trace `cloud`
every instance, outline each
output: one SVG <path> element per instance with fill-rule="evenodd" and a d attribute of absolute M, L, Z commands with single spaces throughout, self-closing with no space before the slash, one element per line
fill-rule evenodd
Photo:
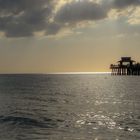
<path fill-rule="evenodd" d="M 139 16 L 140 10 L 140 0 L 113 0 L 111 6 L 112 8 L 108 15 L 109 15 L 110 19 L 111 18 L 115 17 L 117 19 L 123 16 L 125 19 L 126 17 L 126 22 L 130 24 L 131 25 L 140 25 L 140 14 Z"/>
<path fill-rule="evenodd" d="M 33 34 L 33 32 L 44 30 L 49 24 L 49 19 L 51 15 L 53 8 L 53 0 L 11 0 L 0 0 L 0 31 L 3 31 L 7 37 L 17 37 L 32 36 Z"/>
<path fill-rule="evenodd" d="M 92 0 L 82 0 L 80 1 L 72 1 L 63 5 L 57 12 L 54 19 L 57 22 L 61 24 L 64 24 L 63 27 L 66 25 L 70 28 L 74 27 L 73 26 L 77 27 L 78 23 L 79 23 L 83 22 L 86 23 L 85 21 L 97 21 L 107 19 L 117 19 L 121 17 L 125 17 L 124 19 L 128 20 L 127 22 L 130 24 L 139 24 L 138 13 L 137 7 L 140 6 L 140 0 L 107 0 L 109 1 L 103 0 L 96 0 L 98 1 Z M 88 23 L 90 22 L 87 22 Z"/>
<path fill-rule="evenodd" d="M 110 19 L 112 16 L 116 16 L 115 19 L 118 18 L 123 15 L 127 17 L 128 19 L 127 23 L 132 24 L 140 24 L 139 19 L 139 14 L 138 16 L 139 11 L 140 10 L 136 9 L 133 10 L 128 13 L 126 9 L 129 7 L 136 7 L 140 6 L 140 0 L 84 0 L 79 1 L 73 0 L 67 0 L 69 1 L 61 0 L 0 0 L 0 32 L 1 34 L 6 36 L 7 37 L 26 37 L 39 35 L 40 36 L 44 36 L 55 35 L 62 31 L 70 29 L 75 28 L 81 23 L 86 24 L 90 22 L 88 21 L 94 21 L 94 22 L 106 19 Z M 114 10 L 116 11 L 111 11 Z"/>
<path fill-rule="evenodd" d="M 140 0 L 114 0 L 113 3 L 114 8 L 121 9 L 125 8 L 129 6 L 135 6 L 140 5 Z"/>
<path fill-rule="evenodd" d="M 107 15 L 108 9 L 106 9 L 103 5 L 95 3 L 91 1 L 83 1 L 79 2 L 77 1 L 73 1 L 73 2 L 65 4 L 65 5 L 61 7 L 61 8 L 57 13 L 55 19 L 56 21 L 66 23 L 71 23 L 87 20 L 97 20 L 104 19 Z"/>
<path fill-rule="evenodd" d="M 139 25 L 140 23 L 140 7 L 137 7 L 133 13 L 128 17 L 128 23 L 132 25 Z"/>

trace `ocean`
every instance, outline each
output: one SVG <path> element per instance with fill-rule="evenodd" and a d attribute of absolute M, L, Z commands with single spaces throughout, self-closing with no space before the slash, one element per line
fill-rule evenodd
<path fill-rule="evenodd" d="M 140 77 L 136 76 L 112 76 L 109 74 L 61 74 L 54 75 L 32 74 L 6 74 L 4 75 L 0 75 L 0 140 L 140 140 Z"/>

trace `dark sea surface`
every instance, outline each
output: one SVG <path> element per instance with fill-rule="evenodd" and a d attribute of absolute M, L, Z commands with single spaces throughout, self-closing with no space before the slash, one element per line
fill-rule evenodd
<path fill-rule="evenodd" d="M 20 75 L 0 75 L 0 140 L 140 140 L 140 77 L 136 76 L 111 76 L 108 74 L 93 74 L 86 75 L 82 74 L 68 75 L 25 75 L 18 74 Z"/>

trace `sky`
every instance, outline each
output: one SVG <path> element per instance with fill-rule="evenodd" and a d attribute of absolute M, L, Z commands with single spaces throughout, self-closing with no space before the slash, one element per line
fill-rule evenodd
<path fill-rule="evenodd" d="M 140 62 L 140 54 L 139 56 L 140 48 L 140 0 L 0 0 L 0 73 L 46 73 L 69 72 L 107 72 L 111 63 L 115 63 L 117 61 L 123 56 L 130 56 L 135 60 Z"/>

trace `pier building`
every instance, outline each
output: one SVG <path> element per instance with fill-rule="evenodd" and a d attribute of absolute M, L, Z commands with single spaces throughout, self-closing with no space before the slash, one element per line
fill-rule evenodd
<path fill-rule="evenodd" d="M 117 62 L 119 64 L 111 64 L 110 67 L 111 71 L 112 70 L 111 74 L 114 75 L 140 75 L 140 63 L 136 63 L 135 61 L 130 58 L 132 57 L 121 57 L 121 60 Z"/>

